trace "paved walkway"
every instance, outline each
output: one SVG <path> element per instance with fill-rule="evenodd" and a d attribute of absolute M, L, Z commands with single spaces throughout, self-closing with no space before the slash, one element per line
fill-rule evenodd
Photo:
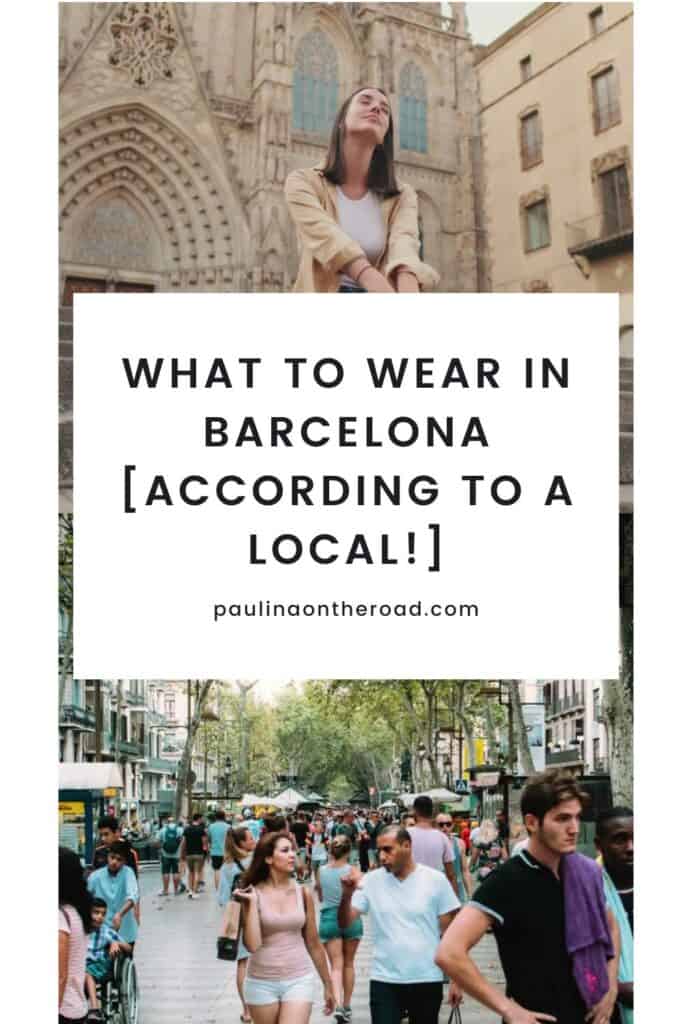
<path fill-rule="evenodd" d="M 158 869 L 150 867 L 141 871 L 142 921 L 135 958 L 140 990 L 140 1024 L 234 1024 L 239 1021 L 240 1006 L 235 987 L 235 964 L 216 960 L 215 947 L 221 919 L 221 910 L 216 903 L 210 871 L 205 872 L 210 887 L 198 900 L 189 900 L 186 895 L 165 898 L 156 896 L 161 887 Z M 366 935 L 359 948 L 356 961 L 357 977 L 352 1006 L 354 1024 L 370 1024 L 368 1001 L 369 973 L 372 950 L 371 937 L 366 929 Z M 475 951 L 475 961 L 489 979 L 498 984 L 502 983 L 502 974 L 493 938 L 487 935 Z M 466 999 L 463 1009 L 463 1024 L 500 1024 L 497 1016 Z M 316 1024 L 326 1020 L 322 1011 L 322 987 L 321 996 L 314 1008 L 311 1020 Z M 440 1017 L 444 1024 L 448 1019 L 448 1011 L 445 1006 Z"/>

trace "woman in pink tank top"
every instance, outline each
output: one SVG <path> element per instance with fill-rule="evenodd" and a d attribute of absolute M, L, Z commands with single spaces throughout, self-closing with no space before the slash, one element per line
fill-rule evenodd
<path fill-rule="evenodd" d="M 244 943 L 250 954 L 245 985 L 245 1000 L 255 1024 L 308 1024 L 316 991 L 316 971 L 324 987 L 325 1014 L 330 1016 L 334 1007 L 333 988 L 326 957 L 317 932 L 312 895 L 292 879 L 296 859 L 294 847 L 289 836 L 283 832 L 263 836 L 255 849 L 252 862 L 243 879 L 243 888 L 233 893 L 243 904 Z"/>

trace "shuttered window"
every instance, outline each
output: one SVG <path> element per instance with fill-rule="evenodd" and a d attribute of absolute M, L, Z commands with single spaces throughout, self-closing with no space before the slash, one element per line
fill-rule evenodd
<path fill-rule="evenodd" d="M 600 182 L 602 194 L 603 222 L 603 235 L 608 236 L 633 229 L 633 222 L 630 192 L 627 169 L 622 165 L 600 175 Z"/>
<path fill-rule="evenodd" d="M 540 111 L 535 111 L 521 118 L 521 157 L 522 169 L 526 169 L 542 162 L 542 144 Z"/>
<path fill-rule="evenodd" d="M 548 213 L 548 205 L 546 200 L 541 200 L 527 207 L 525 211 L 526 229 L 526 250 L 531 251 L 545 247 L 550 244 L 550 235 Z"/>
<path fill-rule="evenodd" d="M 613 66 L 592 77 L 594 131 L 597 133 L 605 130 L 618 123 L 621 119 L 619 100 L 618 96 L 616 72 Z"/>

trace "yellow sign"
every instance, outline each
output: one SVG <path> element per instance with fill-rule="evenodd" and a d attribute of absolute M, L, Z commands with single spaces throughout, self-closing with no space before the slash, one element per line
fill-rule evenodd
<path fill-rule="evenodd" d="M 60 814 L 79 815 L 85 815 L 85 806 L 84 802 L 59 802 L 59 810 Z"/>
<path fill-rule="evenodd" d="M 116 797 L 118 790 L 113 787 L 103 789 L 103 796 L 109 798 Z"/>

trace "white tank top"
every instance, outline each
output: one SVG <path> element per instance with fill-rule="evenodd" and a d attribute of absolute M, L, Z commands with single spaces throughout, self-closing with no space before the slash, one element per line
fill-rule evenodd
<path fill-rule="evenodd" d="M 346 197 L 338 185 L 336 191 L 340 226 L 346 234 L 360 245 L 369 261 L 374 265 L 381 255 L 385 246 L 386 232 L 379 198 L 374 192 L 368 191 L 364 197 L 355 201 Z M 342 284 L 353 284 L 357 283 L 346 275 L 342 275 Z"/>

